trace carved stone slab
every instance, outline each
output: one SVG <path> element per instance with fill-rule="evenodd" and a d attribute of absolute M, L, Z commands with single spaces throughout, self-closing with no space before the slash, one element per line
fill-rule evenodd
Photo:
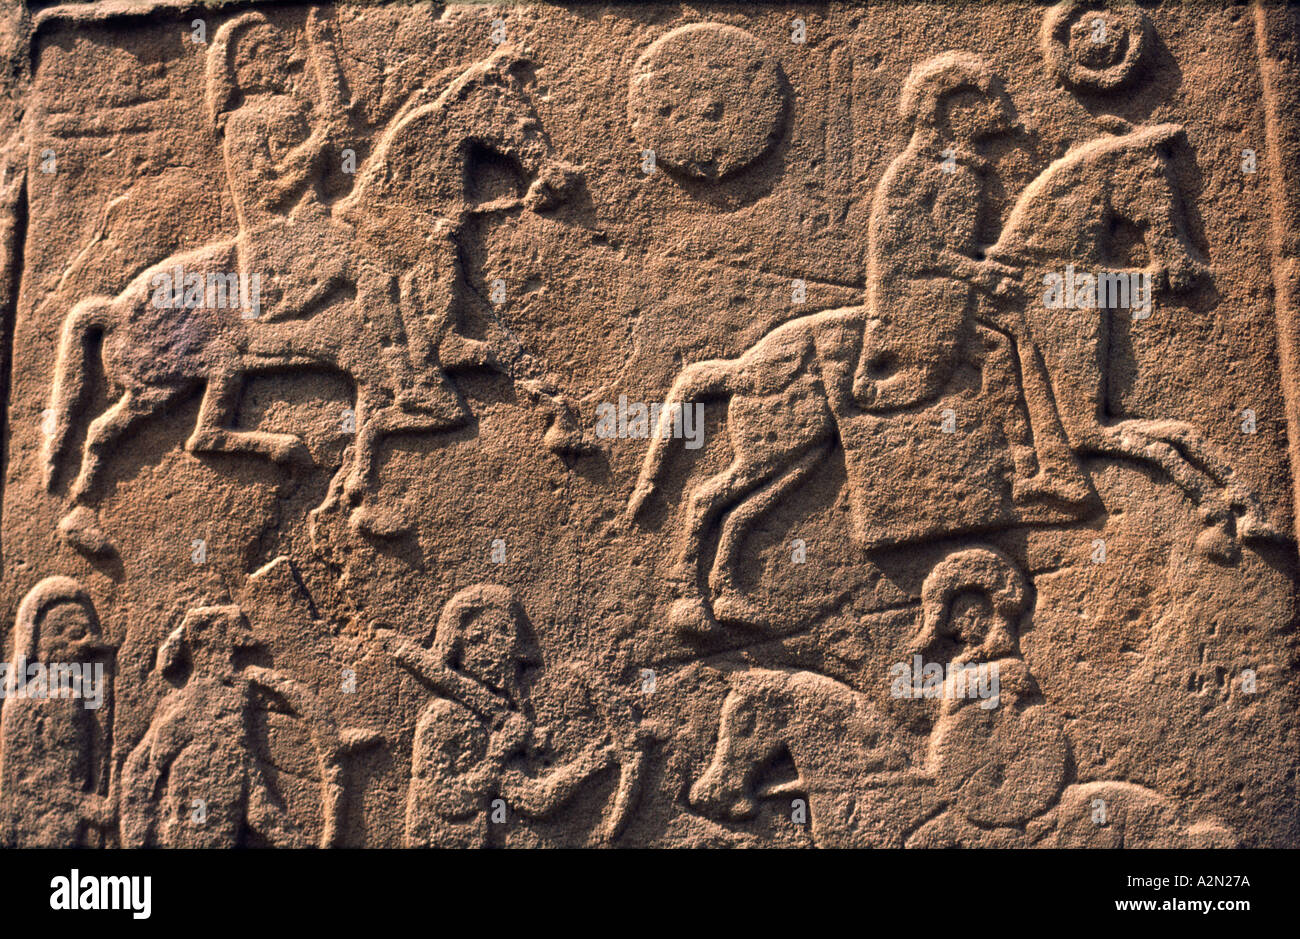
<path fill-rule="evenodd" d="M 1300 846 L 1295 501 L 1300 438 L 1300 12 L 1275 2 L 1214 6 L 1120 0 L 943 4 L 483 4 L 9 0 L 0 11 L 0 380 L 4 442 L 0 568 L 0 844 L 34 846 Z"/>

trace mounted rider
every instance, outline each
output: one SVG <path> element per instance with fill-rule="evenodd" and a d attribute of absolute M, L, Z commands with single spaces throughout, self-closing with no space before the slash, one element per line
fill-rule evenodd
<path fill-rule="evenodd" d="M 910 407 L 934 397 L 946 383 L 970 335 L 976 289 L 992 294 L 1015 270 L 983 258 L 983 246 L 979 242 L 990 164 L 979 152 L 984 140 L 1007 133 L 1014 123 L 1011 107 L 996 76 L 980 58 L 952 51 L 916 66 L 904 84 L 898 110 L 914 131 L 908 146 L 887 168 L 875 192 L 868 231 L 867 320 L 862 351 L 854 374 L 853 397 L 861 407 L 876 413 Z"/>

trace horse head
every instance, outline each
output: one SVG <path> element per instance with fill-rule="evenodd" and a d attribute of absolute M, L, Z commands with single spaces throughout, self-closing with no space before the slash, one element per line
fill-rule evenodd
<path fill-rule="evenodd" d="M 1142 233 L 1152 272 L 1161 276 L 1175 289 L 1186 289 L 1205 270 L 1189 243 L 1174 174 L 1173 151 L 1178 141 L 1186 138 L 1184 129 L 1178 124 L 1161 124 L 1133 129 L 1112 121 L 1109 134 L 1077 146 L 1049 166 L 1021 193 L 996 243 L 988 249 L 985 257 L 1016 268 L 1024 267 L 1031 277 L 1043 264 L 1051 268 L 1068 263 L 1084 269 L 1102 269 L 1111 253 L 1110 239 L 1117 223 L 1125 223 Z M 1036 289 L 1033 283 L 1025 284 L 1032 294 Z"/>
<path fill-rule="evenodd" d="M 428 227 L 437 219 L 458 221 L 467 214 L 500 211 L 521 207 L 543 212 L 565 201 L 582 182 L 581 169 L 559 160 L 534 108 L 532 92 L 536 84 L 533 64 L 526 54 L 505 45 L 485 59 L 467 68 L 430 102 L 425 95 L 415 99 L 382 134 L 353 191 L 339 211 L 346 216 L 380 218 L 386 230 Z M 516 192 L 475 203 L 470 189 L 477 171 L 490 166 L 516 179 Z"/>
<path fill-rule="evenodd" d="M 789 724 L 791 702 L 779 684 L 770 680 L 772 675 L 785 675 L 754 669 L 739 673 L 731 678 L 731 689 L 722 705 L 717 745 L 708 767 L 690 789 L 689 804 L 709 818 L 737 821 L 752 817 L 757 811 L 759 797 L 780 794 L 771 787 L 758 791 L 755 786 L 759 772 L 775 758 L 786 745 L 785 730 Z"/>
<path fill-rule="evenodd" d="M 689 803 L 707 817 L 737 821 L 755 815 L 759 799 L 806 794 L 811 800 L 835 791 L 848 791 L 870 779 L 904 769 L 908 757 L 895 739 L 893 729 L 862 694 L 835 679 L 808 671 L 750 668 L 733 673 L 729 679 L 731 689 L 722 706 L 717 745 L 710 765 L 690 789 Z M 782 755 L 794 764 L 795 778 L 782 778 L 771 772 Z"/>
<path fill-rule="evenodd" d="M 1138 129 L 1118 139 L 1123 142 L 1115 151 L 1115 185 L 1110 199 L 1114 215 L 1145 233 L 1145 244 L 1150 256 L 1149 267 L 1174 290 L 1187 290 L 1206 273 L 1207 267 L 1197 256 L 1191 245 L 1185 225 L 1185 216 L 1175 174 L 1174 153 L 1179 144 L 1187 144 L 1183 126 L 1175 124 L 1161 124 Z"/>
<path fill-rule="evenodd" d="M 534 107 L 533 92 L 536 87 L 535 66 L 528 54 L 507 44 L 462 74 L 439 100 L 444 102 L 443 122 L 457 137 L 449 142 L 457 146 L 464 161 L 464 175 L 467 180 L 475 171 L 478 160 L 505 164 L 522 183 L 527 182 L 526 194 L 490 199 L 474 208 L 478 213 L 521 207 L 543 212 L 564 202 L 582 182 L 581 170 L 558 159 Z"/>

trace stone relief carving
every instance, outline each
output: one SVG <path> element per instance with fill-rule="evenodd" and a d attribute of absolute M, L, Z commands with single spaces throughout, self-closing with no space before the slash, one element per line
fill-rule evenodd
<path fill-rule="evenodd" d="M 1024 49 L 996 50 L 961 18 L 940 44 L 915 38 L 881 51 L 888 24 L 871 8 L 793 27 L 779 7 L 653 16 L 630 8 L 592 19 L 558 8 L 292 7 L 209 13 L 193 42 L 161 6 L 132 38 L 61 7 L 36 16 L 32 114 L 16 130 L 23 172 L 0 179 L 12 327 L 3 531 L 11 656 L 0 716 L 0 840 L 7 845 L 169 847 L 402 845 L 408 847 L 808 844 L 821 847 L 1179 847 L 1295 844 L 1300 821 L 1273 817 L 1288 798 L 1286 759 L 1251 777 L 1249 805 L 1222 756 L 1233 744 L 1282 751 L 1294 741 L 1295 514 L 1287 495 L 1286 361 L 1240 337 L 1292 314 L 1250 276 L 1244 231 L 1282 210 L 1265 198 L 1232 215 L 1233 174 L 1207 135 L 1199 90 L 1147 81 L 1165 68 L 1208 69 L 1176 35 L 1180 10 L 1070 1 L 1008 8 Z M 68 111 L 55 94 L 77 82 L 107 84 Z M 1183 731 L 1167 760 L 1147 744 L 1158 724 Z M 173 234 L 148 218 L 201 205 Z M 49 160 L 78 167 L 86 193 L 69 190 Z M 61 695 L 28 681 L 69 665 Z M 139 160 L 111 165 L 105 139 Z"/>
<path fill-rule="evenodd" d="M 52 674 L 38 671 L 31 678 L 41 677 L 46 685 L 43 694 L 9 700 L 0 714 L 0 804 L 3 808 L 3 844 L 51 847 L 102 845 L 104 830 L 111 824 L 113 809 L 108 779 L 112 700 L 99 689 L 93 698 L 80 692 L 95 681 L 94 674 L 71 674 L 61 696 L 50 694 Z M 29 666 L 100 665 L 113 654 L 113 647 L 103 641 L 95 609 L 83 586 L 70 578 L 55 576 L 40 581 L 22 600 L 15 625 L 13 654 L 6 680 L 29 677 Z M 94 708 L 83 707 L 83 701 L 95 703 Z"/>

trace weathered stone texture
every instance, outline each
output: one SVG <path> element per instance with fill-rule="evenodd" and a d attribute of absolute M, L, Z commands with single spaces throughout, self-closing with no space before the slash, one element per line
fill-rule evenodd
<path fill-rule="evenodd" d="M 0 293 L 4 451 L 0 606 L 10 682 L 0 713 L 0 843 L 21 845 L 1300 846 L 1295 512 L 1300 445 L 1300 11 L 1275 3 L 473 4 L 196 4 L 162 0 L 6 1 L 0 17 Z M 73 699 L 12 679 L 68 679 Z"/>

